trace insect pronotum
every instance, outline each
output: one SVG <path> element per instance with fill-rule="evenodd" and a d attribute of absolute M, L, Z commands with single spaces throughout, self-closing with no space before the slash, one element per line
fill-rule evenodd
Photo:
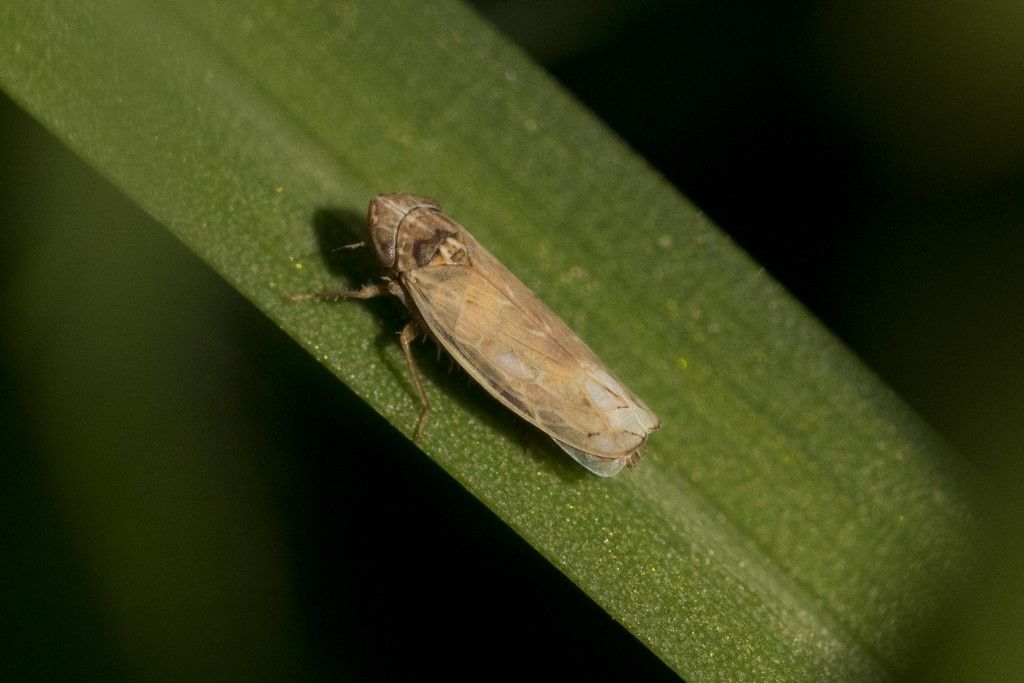
<path fill-rule="evenodd" d="M 371 242 L 387 273 L 380 284 L 370 284 L 353 291 L 327 291 L 290 297 L 290 301 L 364 299 L 385 295 L 397 296 L 408 309 L 412 318 L 400 333 L 400 341 L 422 408 L 414 437 L 419 440 L 427 421 L 430 408 L 409 345 L 422 333 L 433 337 L 473 379 L 505 406 L 552 437 L 557 444 L 592 473 L 612 477 L 624 467 L 633 467 L 649 434 L 660 427 L 660 420 L 612 374 L 583 341 L 557 316 L 459 224 L 442 212 L 435 200 L 404 193 L 379 194 L 370 201 L 368 217 Z"/>

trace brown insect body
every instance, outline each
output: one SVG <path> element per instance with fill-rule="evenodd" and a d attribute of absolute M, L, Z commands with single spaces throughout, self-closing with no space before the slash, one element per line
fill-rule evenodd
<path fill-rule="evenodd" d="M 496 399 L 552 437 L 558 445 L 590 471 L 608 477 L 635 463 L 649 434 L 661 425 L 657 417 L 609 371 L 584 342 L 556 315 L 461 226 L 443 213 L 435 201 L 404 193 L 380 194 L 371 201 L 368 213 L 369 230 L 378 257 L 392 275 L 386 291 L 400 297 L 416 319 L 459 364 Z M 421 429 L 428 409 L 408 347 L 410 328 L 403 332 L 403 344 L 424 408 Z M 351 295 L 365 298 L 385 292 L 372 286 Z"/>

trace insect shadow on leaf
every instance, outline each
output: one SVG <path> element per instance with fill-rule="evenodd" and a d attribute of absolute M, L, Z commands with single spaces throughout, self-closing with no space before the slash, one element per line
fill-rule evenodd
<path fill-rule="evenodd" d="M 538 464 L 563 479 L 575 481 L 586 478 L 585 472 L 571 464 L 547 436 L 498 404 L 456 364 L 452 364 L 446 353 L 441 353 L 440 363 L 437 358 L 438 344 L 431 339 L 431 345 L 413 344 L 412 349 L 418 371 L 435 387 L 442 387 L 447 396 L 455 401 L 461 410 L 471 413 L 522 446 L 522 451 Z M 381 283 L 382 267 L 369 243 L 362 248 L 352 248 L 355 244 L 368 241 L 366 213 L 342 207 L 320 207 L 314 212 L 312 223 L 322 258 L 330 273 L 345 280 L 331 290 L 356 290 L 368 284 Z M 413 395 L 417 395 L 416 388 L 405 365 L 396 363 L 388 348 L 398 343 L 397 335 L 411 315 L 394 296 L 379 296 L 357 301 L 373 312 L 381 327 L 374 344 L 383 366 Z M 339 303 L 351 304 L 348 300 Z"/>

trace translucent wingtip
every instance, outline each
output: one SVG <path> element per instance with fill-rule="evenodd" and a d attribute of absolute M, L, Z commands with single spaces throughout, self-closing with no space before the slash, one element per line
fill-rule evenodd
<path fill-rule="evenodd" d="M 619 473 L 627 464 L 630 458 L 617 458 L 615 459 L 598 457 L 584 452 L 555 439 L 555 442 L 581 465 L 591 472 L 602 477 L 611 477 Z"/>

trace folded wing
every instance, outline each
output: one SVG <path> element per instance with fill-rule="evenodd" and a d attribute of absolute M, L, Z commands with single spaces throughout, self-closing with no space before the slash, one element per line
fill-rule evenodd
<path fill-rule="evenodd" d="M 432 265 L 405 272 L 405 286 L 428 329 L 465 370 L 503 404 L 553 437 L 563 448 L 590 470 L 608 477 L 617 472 L 642 445 L 651 431 L 661 425 L 655 415 L 617 380 L 589 348 L 525 286 L 468 234 L 463 233 L 470 263 Z"/>

